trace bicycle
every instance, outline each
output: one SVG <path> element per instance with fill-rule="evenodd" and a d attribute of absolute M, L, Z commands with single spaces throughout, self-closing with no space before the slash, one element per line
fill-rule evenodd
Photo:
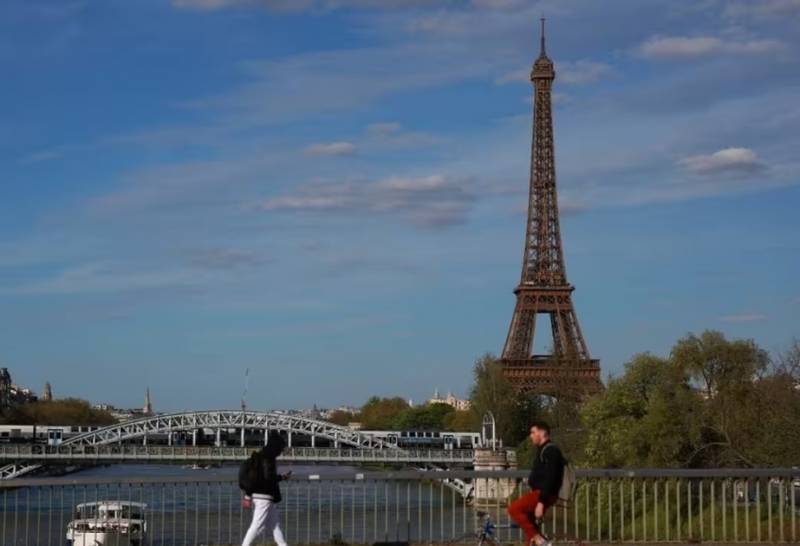
<path fill-rule="evenodd" d="M 476 514 L 481 521 L 479 527 L 474 531 L 463 535 L 449 542 L 449 544 L 455 544 L 464 543 L 471 539 L 477 541 L 477 546 L 483 546 L 489 544 L 495 546 L 502 546 L 495 532 L 500 529 L 519 529 L 518 525 L 514 523 L 508 524 L 497 524 L 492 521 L 491 516 L 488 512 L 481 511 L 477 511 Z"/>
<path fill-rule="evenodd" d="M 516 530 L 520 529 L 519 525 L 515 523 L 505 524 L 497 524 L 492 521 L 491 516 L 488 512 L 481 511 L 477 511 L 476 514 L 481 521 L 480 526 L 474 531 L 461 536 L 448 544 L 463 544 L 470 540 L 477 540 L 477 546 L 483 546 L 487 545 L 498 546 L 503 546 L 495 532 L 500 529 L 512 529 Z M 541 534 L 547 540 L 564 540 L 568 542 L 572 542 L 577 546 L 583 546 L 583 542 L 576 538 L 568 536 L 557 536 L 546 533 L 542 529 Z M 542 520 L 539 523 L 541 529 Z"/>

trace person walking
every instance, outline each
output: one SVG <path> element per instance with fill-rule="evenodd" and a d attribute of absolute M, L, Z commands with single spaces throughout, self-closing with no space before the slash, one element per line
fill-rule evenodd
<path fill-rule="evenodd" d="M 558 495 L 564 472 L 565 460 L 559 448 L 550 441 L 550 429 L 548 424 L 543 421 L 535 421 L 530 428 L 530 439 L 536 450 L 528 482 L 531 491 L 511 503 L 508 508 L 509 515 L 522 529 L 527 539 L 529 546 L 552 546 L 552 541 L 544 537 L 539 529 L 539 525 L 547 509 L 558 501 Z"/>
<path fill-rule="evenodd" d="M 258 454 L 260 461 L 260 466 L 257 479 L 252 487 L 252 491 L 245 491 L 244 507 L 253 506 L 253 518 L 241 546 L 251 546 L 263 532 L 267 531 L 271 532 L 277 546 L 288 546 L 280 527 L 278 505 L 282 501 L 279 482 L 290 478 L 291 472 L 281 475 L 277 473 L 277 458 L 283 451 L 285 443 L 278 431 L 273 430 L 268 434 L 267 443 Z"/>

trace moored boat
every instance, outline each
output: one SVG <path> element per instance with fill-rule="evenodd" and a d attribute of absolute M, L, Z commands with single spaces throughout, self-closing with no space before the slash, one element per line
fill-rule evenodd
<path fill-rule="evenodd" d="M 78 504 L 76 508 L 75 518 L 67 524 L 66 540 L 67 546 L 97 546 L 120 545 L 141 546 L 145 543 L 147 528 L 145 513 L 147 504 L 128 501 L 98 501 Z"/>

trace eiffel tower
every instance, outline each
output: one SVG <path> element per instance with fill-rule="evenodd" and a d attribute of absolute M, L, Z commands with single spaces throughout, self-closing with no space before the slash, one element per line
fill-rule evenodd
<path fill-rule="evenodd" d="M 567 280 L 560 232 L 555 170 L 551 91 L 555 77 L 554 64 L 546 55 L 544 25 L 542 18 L 540 53 L 533 66 L 531 77 L 534 88 L 534 112 L 527 228 L 520 284 L 514 291 L 517 300 L 501 359 L 505 375 L 517 390 L 555 396 L 565 394 L 565 389 L 582 396 L 602 391 L 599 360 L 592 359 L 581 331 L 572 300 L 573 287 Z M 537 315 L 549 315 L 552 334 L 552 354 L 532 355 Z"/>

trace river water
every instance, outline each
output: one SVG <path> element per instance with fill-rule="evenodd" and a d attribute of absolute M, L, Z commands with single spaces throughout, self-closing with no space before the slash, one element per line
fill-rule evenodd
<path fill-rule="evenodd" d="M 67 522 L 71 521 L 77 503 L 101 500 L 125 500 L 147 503 L 147 544 L 155 546 L 179 544 L 228 545 L 240 543 L 251 516 L 251 511 L 241 507 L 242 496 L 236 483 L 237 466 L 197 470 L 171 465 L 114 465 L 89 469 L 56 479 L 60 485 L 0 490 L 0 545 L 64 545 Z M 328 544 L 338 539 L 350 544 L 365 544 L 379 541 L 446 542 L 476 528 L 476 512 L 460 496 L 438 482 L 380 480 L 376 481 L 353 480 L 321 481 L 307 479 L 308 474 L 355 474 L 360 470 L 356 467 L 308 466 L 291 465 L 280 470 L 291 470 L 299 478 L 282 483 L 283 501 L 280 505 L 282 526 L 290 544 Z M 155 477 L 188 479 L 184 484 L 132 484 L 128 482 Z M 108 483 L 88 486 L 75 481 L 83 478 L 108 479 Z M 504 523 L 504 511 L 498 507 L 491 511 Z M 228 477 L 230 481 L 208 482 L 218 477 Z M 518 536 L 516 531 L 500 531 L 508 535 Z"/>

